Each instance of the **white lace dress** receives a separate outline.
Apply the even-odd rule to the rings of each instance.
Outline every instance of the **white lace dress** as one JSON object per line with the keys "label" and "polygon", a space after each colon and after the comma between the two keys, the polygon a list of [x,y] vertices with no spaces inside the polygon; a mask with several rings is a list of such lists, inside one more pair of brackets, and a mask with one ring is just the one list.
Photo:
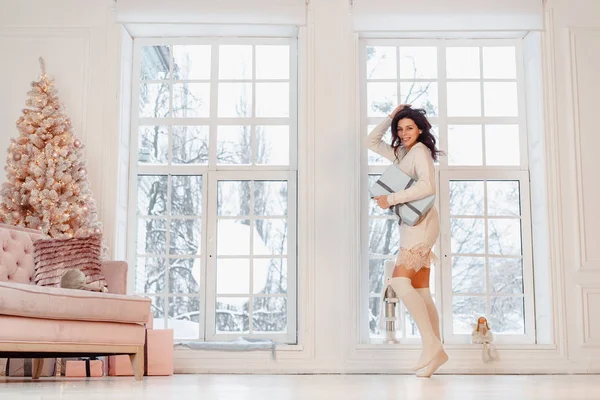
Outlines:
{"label": "white lace dress", "polygon": [[[402,148],[398,151],[398,160],[392,147],[381,139],[391,125],[391,120],[388,116],[368,135],[367,144],[369,149],[396,164],[406,174],[416,181],[410,188],[388,195],[388,200],[391,205],[409,202],[423,198],[435,193],[435,174],[434,163],[429,149],[423,144],[418,142],[407,152]],[[396,261],[396,265],[402,265],[408,269],[413,269],[417,271],[424,267],[429,268],[432,262],[438,261],[432,249],[436,242],[440,232],[439,215],[434,205],[414,227],[404,224],[399,225],[400,233],[400,247]]]}

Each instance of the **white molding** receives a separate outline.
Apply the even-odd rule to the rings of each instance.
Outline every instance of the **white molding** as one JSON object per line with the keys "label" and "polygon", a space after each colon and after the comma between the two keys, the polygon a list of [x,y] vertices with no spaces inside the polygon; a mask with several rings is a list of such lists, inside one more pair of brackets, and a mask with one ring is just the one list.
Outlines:
{"label": "white molding", "polygon": [[597,316],[592,314],[590,309],[589,298],[590,294],[600,296],[600,284],[596,284],[594,285],[576,285],[580,302],[581,322],[582,322],[581,333],[582,346],[585,348],[593,348],[597,350],[600,349],[600,331],[597,337],[592,337],[590,322],[593,319],[597,318]]}
{"label": "white molding", "polygon": [[[321,360],[317,362],[299,357],[301,352],[287,351],[279,351],[275,360],[271,358],[269,351],[236,353],[184,350],[175,349],[175,372],[201,374],[215,373],[238,374],[321,374],[325,373],[390,374],[415,374],[408,368],[419,356],[420,348],[407,349],[402,347],[392,349],[382,346],[377,349],[366,349],[358,351],[357,356],[342,363],[337,360]],[[442,374],[577,374],[600,373],[600,359],[586,359],[578,361],[570,361],[553,346],[498,346],[499,359],[490,363],[483,363],[481,356],[481,348],[475,345],[465,346],[446,346],[450,359],[437,373]]]}
{"label": "white molding", "polygon": [[298,345],[302,347],[302,358],[313,360],[316,355],[316,324],[315,318],[317,310],[316,305],[316,241],[315,164],[315,117],[316,113],[315,104],[315,58],[312,50],[315,46],[315,28],[313,10],[309,7],[307,13],[307,26],[299,29],[298,42],[298,106],[298,221],[297,300],[297,318],[298,322],[297,337]]}
{"label": "white molding", "polygon": [[585,34],[593,34],[600,39],[600,28],[592,28],[568,27],[569,40],[570,76],[573,128],[575,143],[576,186],[577,208],[576,213],[577,217],[578,249],[577,263],[576,267],[578,272],[591,271],[600,272],[600,261],[591,261],[587,259],[586,232],[585,208],[583,194],[584,185],[583,178],[583,171],[581,145],[581,137],[579,97],[579,89],[577,47],[577,42],[578,36]]}
{"label": "white molding", "polygon": [[566,354],[567,348],[565,341],[567,337],[567,316],[566,301],[564,244],[562,214],[563,207],[560,174],[561,168],[559,138],[557,81],[554,27],[554,17],[552,9],[545,9],[545,30],[542,35],[543,81],[544,114],[546,161],[546,178],[547,192],[546,196],[547,208],[547,217],[549,227],[550,259],[553,304],[554,340],[561,354]]}

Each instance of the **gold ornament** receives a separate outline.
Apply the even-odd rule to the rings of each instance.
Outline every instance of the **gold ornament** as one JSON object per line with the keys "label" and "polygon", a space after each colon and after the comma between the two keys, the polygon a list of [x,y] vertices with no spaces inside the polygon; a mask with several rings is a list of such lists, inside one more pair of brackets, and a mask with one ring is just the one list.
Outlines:
{"label": "gold ornament", "polygon": [[23,156],[19,153],[15,153],[13,156],[14,161],[20,161],[22,157]]}

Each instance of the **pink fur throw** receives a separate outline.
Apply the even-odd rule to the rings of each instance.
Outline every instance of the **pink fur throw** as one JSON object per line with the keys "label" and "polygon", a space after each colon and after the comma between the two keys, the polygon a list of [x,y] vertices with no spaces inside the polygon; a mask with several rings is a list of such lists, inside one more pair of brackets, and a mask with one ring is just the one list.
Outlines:
{"label": "pink fur throw", "polygon": [[107,284],[101,273],[101,264],[100,260],[102,248],[101,235],[92,235],[87,237],[63,239],[40,239],[34,242],[35,277],[34,278],[36,284],[42,286],[49,286],[60,287],[62,275],[69,269],[77,269],[82,271],[85,275],[87,284],[94,287],[97,291],[103,291]]}

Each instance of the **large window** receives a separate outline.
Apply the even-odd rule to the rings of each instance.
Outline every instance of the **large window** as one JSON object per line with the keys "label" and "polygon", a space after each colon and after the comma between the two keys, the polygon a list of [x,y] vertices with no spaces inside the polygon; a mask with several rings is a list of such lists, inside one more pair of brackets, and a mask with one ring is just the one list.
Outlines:
{"label": "large window", "polygon": [[133,146],[132,154],[131,221],[130,260],[135,267],[135,293],[151,297],[155,326],[173,328],[177,340],[219,340],[240,336],[267,337],[290,343],[296,342],[296,278],[297,94],[296,43],[294,39],[220,39],[158,40],[145,39],[135,41],[134,65]]}
{"label": "large window", "polygon": [[[442,318],[444,341],[451,343],[466,343],[470,341],[471,325],[478,316],[487,316],[499,342],[528,343],[535,341],[529,198],[529,186],[521,41],[515,40],[426,40],[361,40],[361,89],[362,130],[365,135],[399,103],[408,103],[426,110],[441,148],[448,153],[437,162],[437,204],[441,218],[441,237],[434,249],[441,261],[432,271],[432,290]],[[394,216],[371,203],[363,208],[365,261],[369,266],[369,330],[371,340],[375,342],[384,334],[378,330],[377,320],[381,309],[380,293],[383,285],[383,262],[396,256],[400,237]],[[370,185],[390,163],[369,151],[364,169],[366,185]],[[400,337],[410,343],[410,338],[418,336],[418,330],[406,312],[400,309]]]}

